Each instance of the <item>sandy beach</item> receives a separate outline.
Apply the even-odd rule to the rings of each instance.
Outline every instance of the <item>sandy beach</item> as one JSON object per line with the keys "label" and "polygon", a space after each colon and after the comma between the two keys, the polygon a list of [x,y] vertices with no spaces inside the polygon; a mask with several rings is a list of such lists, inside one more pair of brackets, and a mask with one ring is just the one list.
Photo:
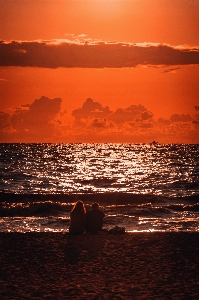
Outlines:
{"label": "sandy beach", "polygon": [[74,299],[199,299],[199,233],[157,233],[138,233],[110,234],[71,236],[67,234],[55,233],[0,233],[0,266],[1,270],[0,289],[0,299]]}

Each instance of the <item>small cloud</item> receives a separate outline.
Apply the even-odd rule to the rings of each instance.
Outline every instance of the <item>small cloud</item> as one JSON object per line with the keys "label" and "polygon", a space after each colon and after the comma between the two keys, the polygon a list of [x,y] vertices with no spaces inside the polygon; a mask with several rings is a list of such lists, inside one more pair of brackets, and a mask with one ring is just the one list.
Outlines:
{"label": "small cloud", "polygon": [[108,122],[108,120],[106,118],[102,119],[96,118],[98,119],[94,119],[91,124],[91,126],[99,129],[105,129],[114,127],[112,123],[113,122]]}
{"label": "small cloud", "polygon": [[151,128],[155,126],[151,123],[142,123],[140,126],[140,128],[145,129]]}
{"label": "small cloud", "polygon": [[158,121],[160,124],[165,125],[170,125],[171,123],[171,121],[163,118],[159,118]]}
{"label": "small cloud", "polygon": [[15,112],[26,111],[30,110],[29,109],[30,104],[25,104],[27,105],[19,105],[13,108]]}
{"label": "small cloud", "polygon": [[142,121],[150,119],[153,117],[153,113],[149,111],[144,111],[146,112],[141,113],[141,120],[144,120]]}
{"label": "small cloud", "polygon": [[16,131],[12,126],[11,121],[11,117],[8,113],[0,112],[0,142],[10,142],[10,137],[12,141],[13,142],[12,138]]}
{"label": "small cloud", "polygon": [[63,115],[67,114],[67,110],[65,108],[65,110],[60,112],[60,116],[65,116]]}
{"label": "small cloud", "polygon": [[8,79],[0,78],[0,83],[6,82],[10,81]]}
{"label": "small cloud", "polygon": [[77,109],[72,111],[72,115],[75,119],[76,126],[77,125],[81,125],[83,122],[83,120],[91,117],[94,118],[104,118],[108,116],[111,112],[108,106],[104,107],[98,102],[94,102],[91,98],[89,98],[83,103],[82,108]]}
{"label": "small cloud", "polygon": [[194,117],[194,120],[192,121],[194,125],[195,124],[198,125],[199,123],[199,115],[197,113]]}
{"label": "small cloud", "polygon": [[182,115],[176,114],[172,115],[170,118],[171,122],[190,122],[191,120],[191,119],[190,115],[186,114],[188,115],[180,114]]}
{"label": "small cloud", "polygon": [[151,119],[153,117],[153,113],[149,111],[143,106],[139,104],[140,105],[132,105],[124,109],[123,108],[119,108],[114,112],[110,115],[108,117],[109,119],[117,124],[122,123],[132,122],[133,120],[137,122],[141,122],[145,120]]}
{"label": "small cloud", "polygon": [[196,110],[197,111],[199,111],[199,105],[194,107]]}
{"label": "small cloud", "polygon": [[93,128],[94,127],[101,128],[105,128],[106,126],[106,119],[103,120],[99,119],[94,119],[92,123]]}
{"label": "small cloud", "polygon": [[0,111],[0,130],[2,131],[9,130],[11,128],[10,115],[7,113],[3,113],[5,112]]}
{"label": "small cloud", "polygon": [[178,67],[173,67],[175,68],[170,68],[165,70],[164,73],[177,73],[175,72],[181,68]]}
{"label": "small cloud", "polygon": [[193,122],[192,120],[193,124],[199,125],[199,120],[193,120]]}

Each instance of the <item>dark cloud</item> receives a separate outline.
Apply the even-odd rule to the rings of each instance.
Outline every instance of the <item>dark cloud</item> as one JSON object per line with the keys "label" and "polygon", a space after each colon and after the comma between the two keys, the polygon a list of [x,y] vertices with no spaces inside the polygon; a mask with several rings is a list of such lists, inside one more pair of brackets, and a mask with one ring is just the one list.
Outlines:
{"label": "dark cloud", "polygon": [[153,127],[155,126],[151,123],[147,122],[148,123],[142,123],[140,124],[140,128],[144,129],[148,129]]}
{"label": "dark cloud", "polygon": [[114,125],[110,122],[108,122],[106,118],[102,119],[94,119],[91,124],[92,127],[102,129],[112,128],[113,126]]}
{"label": "dark cloud", "polygon": [[144,111],[146,112],[141,113],[141,120],[147,120],[152,118],[153,117],[153,113],[149,111]]}
{"label": "dark cloud", "polygon": [[174,68],[170,68],[164,71],[164,73],[174,73],[181,68],[177,67],[172,67]]}
{"label": "dark cloud", "polygon": [[173,47],[163,44],[142,44],[108,43],[105,42],[81,43],[64,42],[60,43],[51,43],[48,41],[38,42],[40,41],[24,42],[14,41],[10,42],[0,41],[0,66],[22,66],[54,68],[62,67],[69,68],[75,67],[86,68],[110,68],[133,67],[141,64],[148,65],[166,65],[171,66],[176,65],[199,64],[199,48]]}
{"label": "dark cloud", "polygon": [[19,132],[36,132],[40,135],[46,135],[50,134],[54,127],[53,121],[56,114],[60,111],[61,107],[61,99],[59,98],[50,99],[46,97],[42,96],[40,99],[36,99],[33,103],[24,107],[17,107],[17,108],[11,118],[11,123],[13,128]]}
{"label": "dark cloud", "polygon": [[93,128],[94,127],[101,128],[105,128],[106,126],[106,122],[104,119],[103,121],[99,119],[94,119],[92,123]]}
{"label": "dark cloud", "polygon": [[131,122],[134,120],[136,120],[136,122],[140,122],[151,119],[153,117],[153,113],[147,110],[144,106],[140,105],[132,105],[127,108],[123,109],[124,108],[119,108],[113,113],[108,117],[109,119],[117,124],[122,123]]}
{"label": "dark cloud", "polygon": [[171,122],[190,122],[191,120],[191,116],[187,114],[188,115],[183,114],[179,115],[180,114],[175,114],[171,116],[170,119]]}
{"label": "dark cloud", "polygon": [[171,121],[163,118],[159,118],[158,121],[160,124],[165,125],[170,125],[171,123]]}
{"label": "dark cloud", "polygon": [[11,123],[10,121],[11,117],[8,113],[0,112],[0,142],[9,142],[10,140],[10,138],[12,138],[15,131],[12,127]]}
{"label": "dark cloud", "polygon": [[98,102],[94,102],[91,98],[89,98],[83,103],[82,108],[81,108],[74,110],[73,109],[72,115],[75,119],[76,126],[77,124],[81,125],[83,119],[91,118],[106,118],[111,112],[108,106],[104,107]]}
{"label": "dark cloud", "polygon": [[100,131],[105,129],[111,131],[109,130],[124,131],[135,131],[139,129],[145,130],[154,127],[153,120],[153,113],[147,110],[144,106],[140,105],[132,105],[126,108],[120,108],[116,109],[113,113],[107,106],[103,107],[99,102],[95,102],[89,98],[83,103],[82,108],[77,109],[72,112],[73,117],[75,117],[75,126],[78,126],[82,128],[82,130],[92,130],[96,128]]}
{"label": "dark cloud", "polygon": [[198,111],[199,111],[199,106],[195,106],[194,108]]}
{"label": "dark cloud", "polygon": [[197,113],[194,117],[194,120],[192,121],[193,123],[194,124],[198,126],[199,124],[199,115]]}
{"label": "dark cloud", "polygon": [[8,113],[0,112],[0,131],[3,132],[9,131],[11,128],[10,115]]}

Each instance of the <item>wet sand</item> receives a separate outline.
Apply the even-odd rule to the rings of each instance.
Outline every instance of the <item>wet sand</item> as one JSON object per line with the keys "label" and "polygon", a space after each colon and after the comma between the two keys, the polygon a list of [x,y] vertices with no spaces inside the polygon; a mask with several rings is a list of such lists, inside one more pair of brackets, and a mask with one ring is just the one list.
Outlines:
{"label": "wet sand", "polygon": [[0,233],[0,299],[72,299],[190,299],[199,299],[199,233],[135,233],[71,236],[67,234],[55,233]]}

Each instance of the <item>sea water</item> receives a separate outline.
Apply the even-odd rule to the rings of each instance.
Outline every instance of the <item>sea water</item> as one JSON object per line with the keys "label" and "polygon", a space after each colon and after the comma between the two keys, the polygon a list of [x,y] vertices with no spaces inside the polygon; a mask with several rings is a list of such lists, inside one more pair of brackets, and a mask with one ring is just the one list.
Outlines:
{"label": "sea water", "polygon": [[181,144],[160,144],[156,143],[146,144],[91,144],[78,143],[74,144],[0,144],[0,231],[8,232],[13,231],[25,232],[30,231],[55,231],[68,232],[70,210],[74,202],[79,199],[83,198],[86,208],[90,209],[92,202],[96,200],[100,203],[101,208],[105,213],[104,228],[109,229],[115,226],[125,227],[126,231],[199,231],[199,145]]}

